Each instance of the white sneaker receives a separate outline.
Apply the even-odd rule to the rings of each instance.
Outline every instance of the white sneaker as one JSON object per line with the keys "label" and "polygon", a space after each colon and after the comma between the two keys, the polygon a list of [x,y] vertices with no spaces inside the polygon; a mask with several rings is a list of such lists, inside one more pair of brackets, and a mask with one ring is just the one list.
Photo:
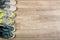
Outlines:
{"label": "white sneaker", "polygon": [[16,17],[16,14],[10,11],[4,11],[3,13],[3,17],[14,18]]}
{"label": "white sneaker", "polygon": [[6,8],[5,6],[4,10],[15,11],[16,9],[16,7],[14,6],[6,5]]}
{"label": "white sneaker", "polygon": [[3,18],[1,23],[5,25],[13,25],[15,23],[15,19],[7,18]]}
{"label": "white sneaker", "polygon": [[16,1],[14,0],[6,0],[5,3],[5,4],[10,5],[15,5],[16,3]]}

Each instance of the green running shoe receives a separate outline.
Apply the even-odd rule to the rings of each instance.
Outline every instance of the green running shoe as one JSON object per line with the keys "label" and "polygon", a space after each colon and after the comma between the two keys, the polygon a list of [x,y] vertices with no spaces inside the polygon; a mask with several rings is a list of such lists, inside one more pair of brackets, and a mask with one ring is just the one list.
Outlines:
{"label": "green running shoe", "polygon": [[3,18],[2,24],[7,25],[11,25],[9,24],[13,25],[15,22],[15,20],[10,18]]}
{"label": "green running shoe", "polygon": [[11,18],[15,18],[16,17],[16,13],[14,13],[10,11],[4,11],[4,12],[3,16],[6,17]]}
{"label": "green running shoe", "polygon": [[16,13],[14,13],[10,11],[8,11],[0,10],[0,18],[4,18],[2,17],[6,18],[5,17],[11,18],[15,18],[16,17]]}
{"label": "green running shoe", "polygon": [[0,24],[7,25],[13,25],[15,22],[15,20],[10,18],[0,18]]}

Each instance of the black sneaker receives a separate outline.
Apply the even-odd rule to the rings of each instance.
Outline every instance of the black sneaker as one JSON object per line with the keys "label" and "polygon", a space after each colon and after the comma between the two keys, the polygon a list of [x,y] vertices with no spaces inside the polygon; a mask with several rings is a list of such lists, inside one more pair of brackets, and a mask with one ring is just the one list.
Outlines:
{"label": "black sneaker", "polygon": [[2,30],[4,31],[2,32],[14,32],[15,30],[16,29],[12,26],[4,26]]}

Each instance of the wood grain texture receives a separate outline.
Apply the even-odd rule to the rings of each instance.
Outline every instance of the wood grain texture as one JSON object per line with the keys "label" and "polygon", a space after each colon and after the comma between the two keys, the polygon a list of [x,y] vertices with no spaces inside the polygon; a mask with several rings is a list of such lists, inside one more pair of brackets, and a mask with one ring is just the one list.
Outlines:
{"label": "wood grain texture", "polygon": [[[11,40],[60,40],[60,0],[16,0],[17,2],[16,7],[17,5],[17,9],[18,8],[16,12],[17,14],[16,21],[16,25],[17,31],[15,32],[16,36],[17,37]],[[4,40],[6,39],[1,39]],[[8,39],[7,38],[7,40],[8,40]]]}

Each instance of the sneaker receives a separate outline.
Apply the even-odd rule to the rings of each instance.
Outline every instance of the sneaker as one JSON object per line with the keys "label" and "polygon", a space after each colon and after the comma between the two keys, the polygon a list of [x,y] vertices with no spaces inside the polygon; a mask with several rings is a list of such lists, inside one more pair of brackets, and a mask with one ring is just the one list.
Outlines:
{"label": "sneaker", "polygon": [[6,18],[5,17],[11,18],[15,18],[16,16],[16,14],[10,11],[6,11],[0,10],[0,18],[4,18],[2,17]]}
{"label": "sneaker", "polygon": [[1,38],[11,39],[15,37],[15,36],[16,35],[11,32],[2,32],[1,35],[2,33]]}
{"label": "sneaker", "polygon": [[14,6],[6,5],[4,9],[4,10],[15,11],[16,9],[16,7]]}
{"label": "sneaker", "polygon": [[13,25],[15,22],[15,20],[10,18],[0,18],[0,24],[7,25]]}
{"label": "sneaker", "polygon": [[4,26],[2,30],[5,32],[14,32],[15,31],[15,27],[11,26]]}
{"label": "sneaker", "polygon": [[16,3],[16,1],[14,0],[5,0],[5,4],[10,5],[15,5]]}
{"label": "sneaker", "polygon": [[3,16],[6,17],[11,18],[15,18],[16,16],[16,14],[10,11],[4,11]]}
{"label": "sneaker", "polygon": [[16,9],[16,7],[15,6],[5,5],[1,5],[0,8],[1,9],[12,11],[15,11]]}
{"label": "sneaker", "polygon": [[8,25],[12,24],[10,25],[14,24],[15,20],[10,18],[3,18],[3,20],[2,24]]}
{"label": "sneaker", "polygon": [[15,5],[16,3],[16,1],[14,0],[0,0],[0,5]]}

